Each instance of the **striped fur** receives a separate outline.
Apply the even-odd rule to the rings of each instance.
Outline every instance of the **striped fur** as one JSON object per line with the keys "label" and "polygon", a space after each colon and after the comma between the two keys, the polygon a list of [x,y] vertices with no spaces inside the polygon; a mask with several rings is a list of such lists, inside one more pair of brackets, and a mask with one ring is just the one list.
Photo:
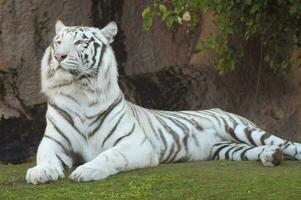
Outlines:
{"label": "striped fur", "polygon": [[[48,98],[47,125],[44,136],[39,146],[37,156],[37,165],[27,171],[26,181],[34,184],[43,183],[63,177],[64,166],[72,167],[77,161],[82,161],[81,165],[74,170],[70,178],[77,181],[87,181],[103,179],[113,174],[123,171],[140,168],[156,166],[160,163],[167,163],[189,161],[218,159],[233,160],[260,160],[264,166],[274,166],[280,164],[283,156],[301,160],[301,145],[284,140],[262,130],[250,121],[240,116],[217,109],[197,111],[184,111],[174,112],[170,111],[150,110],[126,101],[117,83],[117,66],[113,51],[110,45],[117,32],[117,25],[112,22],[102,29],[87,27],[67,27],[59,21],[56,25],[57,33],[50,47],[46,49],[42,62],[42,90]],[[67,55],[63,61],[59,62],[54,59],[56,53]]]}

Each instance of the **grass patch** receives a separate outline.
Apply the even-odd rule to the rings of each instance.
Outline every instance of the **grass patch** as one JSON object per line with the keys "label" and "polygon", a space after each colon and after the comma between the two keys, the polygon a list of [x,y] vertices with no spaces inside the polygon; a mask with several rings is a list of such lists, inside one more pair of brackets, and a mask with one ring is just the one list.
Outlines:
{"label": "grass patch", "polygon": [[[101,181],[84,183],[75,183],[66,178],[52,183],[41,185],[35,185],[26,184],[24,179],[26,170],[35,164],[30,163],[19,165],[0,165],[0,198],[5,200],[26,199],[73,199],[105,199],[121,200],[138,199],[164,199],[168,200],[175,199],[184,199],[191,200],[202,199],[207,200],[211,199],[218,200],[234,199],[245,200],[263,199],[267,200],[272,199],[301,199],[301,162],[286,161],[280,167],[269,168],[263,167],[259,162],[247,161],[243,162],[223,161],[210,161],[206,162],[200,162],[169,164],[164,164],[154,168],[150,168],[121,173]],[[66,177],[70,174],[72,170],[67,170]]]}

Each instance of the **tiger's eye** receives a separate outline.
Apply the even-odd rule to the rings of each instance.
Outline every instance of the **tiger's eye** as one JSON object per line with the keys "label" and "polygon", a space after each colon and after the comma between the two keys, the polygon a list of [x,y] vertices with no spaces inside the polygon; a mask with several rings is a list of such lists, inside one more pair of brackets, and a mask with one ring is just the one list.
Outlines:
{"label": "tiger's eye", "polygon": [[57,45],[58,43],[60,46],[61,42],[62,41],[57,41]]}
{"label": "tiger's eye", "polygon": [[79,41],[81,40],[77,41],[73,44],[78,45],[83,43],[83,41]]}

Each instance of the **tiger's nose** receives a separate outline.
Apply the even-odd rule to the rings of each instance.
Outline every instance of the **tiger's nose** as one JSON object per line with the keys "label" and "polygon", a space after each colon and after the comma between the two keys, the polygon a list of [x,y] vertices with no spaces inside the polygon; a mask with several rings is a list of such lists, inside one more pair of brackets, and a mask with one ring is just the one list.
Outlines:
{"label": "tiger's nose", "polygon": [[60,62],[60,61],[64,60],[67,56],[68,55],[62,54],[56,54],[54,55],[56,60]]}

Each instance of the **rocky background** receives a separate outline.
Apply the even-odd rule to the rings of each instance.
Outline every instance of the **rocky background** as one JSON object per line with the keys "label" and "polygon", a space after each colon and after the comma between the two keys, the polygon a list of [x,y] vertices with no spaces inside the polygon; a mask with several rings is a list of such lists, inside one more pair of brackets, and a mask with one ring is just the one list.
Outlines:
{"label": "rocky background", "polygon": [[141,13],[144,7],[153,1],[128,0],[0,0],[0,161],[7,163],[17,163],[25,161],[35,150],[45,127],[45,98],[40,92],[40,60],[44,50],[48,45],[54,35],[54,25],[57,19],[61,20],[67,25],[81,25],[101,27],[113,19],[119,26],[119,32],[113,45],[119,63],[120,83],[128,99],[146,107],[167,110],[196,109],[203,109],[217,107],[245,116],[271,132],[291,140],[301,141],[301,115],[300,111],[301,97],[300,91],[301,81],[301,70],[296,67],[288,78],[277,77],[265,69],[258,78],[258,49],[256,44],[249,44],[249,57],[237,71],[223,75],[217,74],[214,70],[214,55],[210,54],[203,55],[194,52],[198,38],[206,38],[217,31],[210,13],[204,14],[201,19],[200,23],[194,30],[190,31],[184,26],[168,29],[160,22],[156,20],[152,31],[144,31],[142,24]]}

